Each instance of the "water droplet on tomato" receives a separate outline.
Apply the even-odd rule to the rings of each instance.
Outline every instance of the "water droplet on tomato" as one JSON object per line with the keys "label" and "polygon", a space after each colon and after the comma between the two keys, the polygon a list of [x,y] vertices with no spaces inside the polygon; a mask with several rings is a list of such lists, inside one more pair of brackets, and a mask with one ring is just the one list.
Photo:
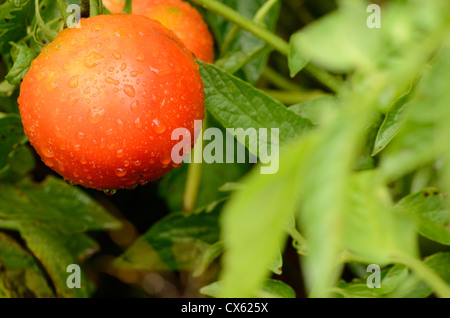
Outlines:
{"label": "water droplet on tomato", "polygon": [[74,150],[76,151],[80,151],[81,147],[79,144],[77,144],[74,146]]}
{"label": "water droplet on tomato", "polygon": [[121,55],[118,51],[114,50],[113,53],[112,52],[114,58],[119,60],[120,59],[123,57]]}
{"label": "water droplet on tomato", "polygon": [[133,101],[130,108],[132,109],[130,110],[134,112],[138,111],[140,103],[136,100],[134,101]]}
{"label": "water droplet on tomato", "polygon": [[87,160],[83,157],[80,159],[80,163],[84,165],[87,164]]}
{"label": "water droplet on tomato", "polygon": [[116,169],[115,174],[119,177],[123,177],[125,176],[127,172],[126,169],[121,168],[117,168],[119,169]]}
{"label": "water droplet on tomato", "polygon": [[144,56],[141,54],[139,54],[136,59],[137,61],[142,62],[145,60]]}
{"label": "water droplet on tomato", "polygon": [[105,83],[117,85],[119,84],[119,81],[114,79],[110,77],[106,77],[105,81],[107,82]]}
{"label": "water droplet on tomato", "polygon": [[133,165],[137,167],[141,165],[141,161],[139,160],[137,160],[133,162]]}
{"label": "water droplet on tomato", "polygon": [[46,147],[42,147],[41,150],[43,155],[48,158],[52,158],[54,157],[54,153],[53,152],[50,148]]}
{"label": "water droplet on tomato", "polygon": [[172,161],[171,156],[167,154],[166,154],[162,156],[160,161],[162,161],[160,162],[164,165],[167,165],[171,163]]}
{"label": "water droplet on tomato", "polygon": [[166,128],[166,126],[162,123],[158,120],[160,119],[154,119],[152,123],[152,128],[157,134],[161,134],[165,132]]}
{"label": "water droplet on tomato", "polygon": [[118,158],[122,158],[124,156],[124,152],[123,149],[119,149],[118,151],[117,149],[116,157]]}
{"label": "water droplet on tomato", "polygon": [[78,80],[79,76],[77,75],[75,76],[74,76],[70,79],[68,84],[70,88],[76,88],[78,85]]}
{"label": "water droplet on tomato", "polygon": [[89,115],[89,122],[93,124],[100,122],[105,112],[105,111],[103,108],[99,107],[91,107]]}
{"label": "water droplet on tomato", "polygon": [[135,90],[133,86],[131,85],[125,84],[124,87],[124,93],[130,97],[134,97],[136,93],[135,94]]}
{"label": "water droplet on tomato", "polygon": [[141,122],[139,117],[138,116],[134,123],[137,128],[142,128],[142,122]]}
{"label": "water droplet on tomato", "polygon": [[94,51],[93,51],[85,58],[84,63],[84,65],[89,68],[92,68],[98,65],[102,62],[103,58],[103,56]]}

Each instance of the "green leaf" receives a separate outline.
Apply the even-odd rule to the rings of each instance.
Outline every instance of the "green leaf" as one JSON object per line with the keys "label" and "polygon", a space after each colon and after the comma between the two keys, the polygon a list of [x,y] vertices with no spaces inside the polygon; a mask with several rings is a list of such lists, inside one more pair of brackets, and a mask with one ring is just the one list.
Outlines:
{"label": "green leaf", "polygon": [[357,67],[365,69],[370,69],[373,65],[381,48],[379,38],[380,32],[375,29],[369,29],[366,24],[367,15],[366,10],[367,6],[361,1],[342,1],[339,10],[335,11],[320,19],[313,22],[291,38],[290,45],[290,65],[291,73],[294,74],[300,70],[308,60],[332,71],[339,72],[349,72]]}
{"label": "green leaf", "polygon": [[[445,83],[450,81],[450,48],[447,42],[442,48],[435,58],[431,69],[425,72],[423,77],[418,84],[415,92],[405,112],[405,123],[401,131],[386,150],[381,160],[380,167],[387,181],[392,181],[413,171],[427,164],[433,163],[438,158],[442,156],[448,157],[450,153],[447,146],[447,137],[450,133],[448,126],[450,118],[450,112],[448,106],[450,102],[450,93]],[[450,184],[442,185],[446,191],[450,188]],[[445,165],[448,172],[449,164]]]}
{"label": "green leaf", "polygon": [[367,281],[369,274],[363,279],[355,279],[348,283],[344,281],[340,281],[338,286],[333,290],[338,294],[346,298],[387,298],[391,297],[393,291],[397,290],[409,276],[409,270],[403,265],[397,264],[387,269],[385,269],[380,273],[382,278],[380,282],[380,288],[369,288]]}
{"label": "green leaf", "polygon": [[392,106],[386,115],[384,120],[378,132],[375,142],[373,150],[371,155],[374,156],[381,152],[391,141],[400,131],[403,126],[405,121],[404,116],[404,112],[409,105],[408,101],[409,102],[412,96],[413,90],[410,91],[410,92],[404,95],[397,100]]}
{"label": "green leaf", "polygon": [[309,101],[298,104],[292,105],[288,109],[305,118],[309,119],[313,124],[317,125],[324,122],[324,119],[328,118],[330,112],[336,112],[339,106],[340,100],[337,96],[324,96],[323,97],[319,97]]}
{"label": "green leaf", "polygon": [[275,257],[272,260],[269,266],[269,269],[275,274],[280,275],[282,274],[283,260],[282,255],[280,250],[279,250]]}
{"label": "green leaf", "polygon": [[397,203],[396,208],[401,212],[414,218],[418,224],[418,230],[420,234],[432,240],[445,245],[450,245],[450,211],[448,208],[447,196],[441,193],[438,189],[431,188],[429,189],[425,189],[413,194],[407,196]]}
{"label": "green leaf", "polygon": [[280,157],[280,170],[274,174],[260,174],[258,169],[254,169],[243,181],[243,188],[235,191],[232,197],[225,207],[221,217],[222,235],[225,248],[222,277],[224,285],[221,297],[251,297],[255,296],[256,291],[260,289],[273,263],[277,258],[285,241],[287,224],[293,216],[298,197],[298,180],[301,176],[298,167],[303,157],[306,145],[286,148]]}
{"label": "green leaf", "polygon": [[[208,110],[225,128],[243,128],[239,133],[237,129],[233,132],[240,143],[245,145],[255,155],[259,155],[262,144],[260,139],[258,150],[258,139],[257,137],[259,128],[270,128],[279,129],[279,141],[281,145],[286,142],[299,136],[310,129],[312,125],[310,121],[294,114],[287,109],[284,105],[268,96],[247,83],[225,72],[214,66],[201,63],[200,66],[202,77],[205,87],[206,98],[205,103]],[[267,142],[268,149],[274,149],[276,144],[272,140]],[[252,137],[247,135],[248,141],[245,133],[252,130],[257,134]],[[276,136],[272,133],[271,139]]]}
{"label": "green leaf", "polygon": [[[227,53],[226,55],[229,56],[237,53],[247,55],[254,51],[263,50],[266,45],[266,43],[248,32],[239,29],[231,40],[227,39],[234,25],[228,21],[211,12],[207,12],[206,19],[217,42],[219,47],[222,48],[225,42],[229,41]],[[264,55],[252,61],[243,67],[241,71],[236,75],[253,84],[258,80],[266,65],[268,60],[268,51]],[[256,13],[267,0],[254,0],[250,1],[234,0],[219,0],[249,19],[253,19]],[[265,23],[268,30],[274,31],[278,18],[281,5],[278,3],[270,10],[265,19]]]}
{"label": "green leaf", "polygon": [[[295,291],[288,285],[281,281],[277,280],[270,279],[266,279],[263,284],[261,288],[256,292],[255,297],[258,298],[295,298],[296,296]],[[206,296],[215,297],[219,297],[223,294],[224,282],[222,281],[218,281],[204,287],[199,291]]]}
{"label": "green leaf", "polygon": [[13,150],[15,146],[21,143],[24,143],[27,139],[23,132],[23,128],[20,117],[17,115],[10,114],[2,117],[0,115],[0,170],[4,169],[8,162],[8,157]]}
{"label": "green leaf", "polygon": [[141,270],[181,270],[200,271],[199,268],[204,269],[205,263],[204,254],[213,252],[209,249],[219,241],[218,213],[221,208],[216,208],[215,211],[208,213],[203,212],[192,214],[180,213],[172,213],[156,223],[131,246],[128,250],[124,252],[116,262],[117,266]]}
{"label": "green leaf", "polygon": [[11,152],[8,157],[8,165],[4,169],[0,171],[0,180],[8,182],[16,182],[22,179],[26,175],[34,169],[35,165],[35,159],[31,150],[27,145],[20,145]]}
{"label": "green leaf", "polygon": [[308,64],[309,60],[302,55],[300,51],[296,46],[296,42],[298,42],[302,40],[297,38],[303,36],[299,33],[297,33],[292,36],[289,43],[289,47],[288,64],[290,72],[291,77],[293,77],[299,72]]}
{"label": "green leaf", "polygon": [[395,212],[391,203],[388,190],[382,185],[375,171],[371,170],[358,173],[353,176],[350,194],[350,199],[344,224],[344,236],[343,247],[351,253],[357,256],[357,259],[370,263],[375,263],[381,266],[395,261],[395,257],[417,256],[417,247],[415,229],[415,224],[409,219]]}
{"label": "green leaf", "polygon": [[98,204],[82,191],[75,187],[69,186],[63,181],[49,176],[42,184],[34,184],[25,179],[16,184],[0,183],[0,227],[7,226],[7,228],[19,231],[27,246],[40,261],[52,279],[56,289],[58,296],[69,297],[85,297],[89,295],[89,285],[84,275],[82,281],[83,288],[68,289],[66,283],[68,275],[66,271],[67,265],[80,263],[99,248],[97,244],[84,233],[91,230],[115,229],[120,225],[117,220],[112,217]]}
{"label": "green leaf", "polygon": [[13,42],[10,42],[11,46],[12,46],[11,53],[14,63],[8,74],[6,75],[6,79],[10,84],[14,85],[18,85],[28,71],[31,65],[31,63],[36,56],[36,52],[27,46],[23,44],[17,44]]}
{"label": "green leaf", "polygon": [[[31,0],[26,1],[22,1],[19,3],[13,3],[10,1],[5,2],[0,5],[0,52],[4,54],[5,53],[10,51],[10,41],[15,42],[20,39],[24,37],[27,33],[27,22],[30,17],[32,12]],[[20,4],[20,6],[16,6],[16,4]]]}
{"label": "green leaf", "polygon": [[17,298],[31,297],[44,298],[50,298],[55,296],[47,282],[35,259],[14,240],[0,231],[0,298],[6,297]]}
{"label": "green leaf", "polygon": [[[391,294],[391,297],[400,298],[425,298],[430,296],[433,292],[433,291],[428,285],[418,278],[418,277],[415,273],[409,274],[409,276],[400,287]],[[434,254],[426,258],[423,262],[424,265],[428,267],[432,270],[442,279],[450,286],[450,253],[445,252]]]}

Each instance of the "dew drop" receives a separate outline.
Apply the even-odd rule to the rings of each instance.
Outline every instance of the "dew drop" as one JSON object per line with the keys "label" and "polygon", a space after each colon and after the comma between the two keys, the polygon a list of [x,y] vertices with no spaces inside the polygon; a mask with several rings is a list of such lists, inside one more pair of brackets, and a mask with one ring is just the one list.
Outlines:
{"label": "dew drop", "polygon": [[73,106],[78,102],[79,98],[77,95],[78,94],[73,93],[69,95],[69,105],[72,106]]}
{"label": "dew drop", "polygon": [[157,134],[161,134],[165,132],[166,128],[167,127],[158,120],[160,119],[154,119],[152,124],[152,128]]}
{"label": "dew drop", "polygon": [[102,137],[100,141],[100,149],[104,149],[106,145],[106,142],[104,138]]}
{"label": "dew drop", "polygon": [[87,161],[83,156],[80,160],[81,164],[83,164],[83,165],[87,164]]}
{"label": "dew drop", "polygon": [[141,161],[139,160],[137,160],[133,162],[133,165],[137,167],[141,165]]}
{"label": "dew drop", "polygon": [[172,160],[170,155],[163,155],[161,158],[161,163],[164,165],[169,165],[167,164],[171,163]]}
{"label": "dew drop", "polygon": [[140,103],[136,100],[132,102],[131,107],[131,111],[135,112],[138,111],[139,107],[139,105]]}
{"label": "dew drop", "polygon": [[70,88],[76,88],[78,85],[78,80],[79,76],[77,75],[75,76],[74,76],[70,79],[68,84]]}
{"label": "dew drop", "polygon": [[136,60],[140,62],[143,62],[145,59],[143,55],[141,54],[137,56]]}
{"label": "dew drop", "polygon": [[123,149],[119,149],[116,154],[117,159],[118,158],[122,158],[124,155]]}
{"label": "dew drop", "polygon": [[120,59],[123,57],[121,55],[118,51],[114,50],[113,53],[112,52],[114,58],[119,60]]}
{"label": "dew drop", "polygon": [[44,156],[48,158],[53,158],[54,156],[53,152],[50,148],[46,147],[42,147],[41,150]]}
{"label": "dew drop", "polygon": [[63,164],[61,163],[63,162],[57,161],[57,166],[60,171],[63,172],[65,171],[65,168]]}
{"label": "dew drop", "polygon": [[93,31],[96,32],[101,31],[103,29],[103,25],[99,24],[98,24],[94,26]]}
{"label": "dew drop", "polygon": [[78,135],[78,139],[82,140],[83,138],[84,140],[85,134],[83,132],[79,132]]}
{"label": "dew drop", "polygon": [[79,144],[77,144],[74,146],[74,150],[76,151],[80,151],[81,147]]}
{"label": "dew drop", "polygon": [[103,108],[99,107],[91,107],[89,115],[89,122],[93,124],[100,122],[105,112],[105,111]]}
{"label": "dew drop", "polygon": [[119,83],[119,81],[114,79],[110,77],[108,77],[105,79],[106,83],[111,84],[118,85]]}
{"label": "dew drop", "polygon": [[129,167],[130,164],[129,161],[125,160],[124,162],[124,166],[127,167]]}
{"label": "dew drop", "polygon": [[121,168],[117,168],[119,169],[116,169],[115,174],[119,177],[123,177],[125,176],[127,172],[126,169]]}
{"label": "dew drop", "polygon": [[141,123],[139,116],[135,121],[134,123],[137,128],[142,128],[142,121]]}
{"label": "dew drop", "polygon": [[134,97],[136,93],[135,94],[135,90],[133,86],[131,85],[125,84],[124,87],[124,93],[130,97]]}
{"label": "dew drop", "polygon": [[120,70],[121,71],[125,71],[126,67],[127,69],[127,64],[126,63],[122,63]]}
{"label": "dew drop", "polygon": [[84,63],[84,65],[89,68],[92,68],[98,65],[102,62],[103,56],[94,51],[93,51],[85,58]]}

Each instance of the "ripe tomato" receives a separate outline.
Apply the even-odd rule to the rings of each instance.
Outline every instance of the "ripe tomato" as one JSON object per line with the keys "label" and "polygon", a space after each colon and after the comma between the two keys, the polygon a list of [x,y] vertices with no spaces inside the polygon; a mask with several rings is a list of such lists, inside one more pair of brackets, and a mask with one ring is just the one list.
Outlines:
{"label": "ripe tomato", "polygon": [[33,62],[21,85],[19,105],[25,132],[33,146],[46,164],[72,183],[102,190],[124,188],[132,188],[137,184],[144,184],[165,174],[175,166],[171,159],[171,149],[178,141],[171,140],[171,132],[177,128],[186,128],[191,135],[191,147],[194,143],[194,120],[201,120],[204,115],[204,92],[198,66],[192,55],[172,33],[158,22],[139,15],[126,15],[120,14],[82,19],[80,28],[64,29],[41,53]]}
{"label": "ripe tomato", "polygon": [[[135,14],[140,14],[160,22],[169,29],[173,31],[182,41],[191,52],[200,60],[210,63],[214,62],[214,40],[207,26],[199,12],[187,2],[179,0],[134,0],[132,11]],[[125,4],[125,0],[103,0],[103,5],[113,13],[121,12]]]}

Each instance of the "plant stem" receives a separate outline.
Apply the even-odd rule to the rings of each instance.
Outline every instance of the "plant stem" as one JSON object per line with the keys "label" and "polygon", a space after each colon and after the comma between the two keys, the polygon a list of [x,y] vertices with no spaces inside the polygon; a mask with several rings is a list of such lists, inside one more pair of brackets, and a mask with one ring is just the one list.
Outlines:
{"label": "plant stem", "polygon": [[318,90],[312,91],[288,91],[268,90],[264,90],[265,93],[275,99],[287,105],[292,105],[308,101],[323,96],[327,96],[327,94],[323,92]]}
{"label": "plant stem", "polygon": [[297,85],[268,66],[264,69],[262,75],[278,88],[290,91],[300,91],[304,90],[301,86]]}
{"label": "plant stem", "polygon": [[253,34],[259,38],[265,41],[274,47],[278,51],[284,55],[287,55],[289,51],[289,45],[282,39],[253,21],[246,18],[234,10],[227,6],[217,1],[213,0],[192,0],[197,4],[202,6],[206,9],[217,14],[234,23],[241,27],[243,29]]}
{"label": "plant stem", "polygon": [[57,5],[62,17],[64,21],[64,25],[68,26],[67,25],[68,18],[69,16],[67,10],[67,4],[65,0],[57,0]]}
{"label": "plant stem", "polygon": [[429,285],[439,297],[450,298],[450,286],[445,282],[431,269],[422,262],[413,258],[409,257],[405,257],[398,260],[400,262],[409,267],[428,285]]}
{"label": "plant stem", "polygon": [[[193,149],[191,153],[191,162],[189,163],[187,176],[185,186],[183,198],[183,212],[193,212],[195,208],[197,202],[200,184],[201,184],[202,170],[203,164],[201,163],[195,162],[195,160],[198,156],[197,155],[199,152],[201,157],[203,156],[203,144],[202,139],[203,131],[201,131],[198,137],[197,142]],[[207,112],[203,121],[203,128],[207,127]]]}
{"label": "plant stem", "polygon": [[264,22],[267,15],[273,7],[277,4],[279,0],[268,0],[257,12],[254,17],[253,21],[259,24],[264,26],[265,24],[265,22]]}
{"label": "plant stem", "polygon": [[56,36],[55,32],[48,27],[43,20],[40,14],[40,9],[39,0],[35,0],[35,15],[37,24],[41,30],[45,38],[48,42],[52,42]]}
{"label": "plant stem", "polygon": [[188,167],[188,171],[183,199],[183,211],[188,212],[192,212],[195,208],[197,201],[199,191],[199,187],[201,182],[202,168],[202,163],[191,162]]}
{"label": "plant stem", "polygon": [[[230,21],[259,38],[263,40],[276,49],[280,53],[287,57],[289,54],[289,43],[272,32],[261,26],[257,23],[243,16],[231,8],[215,0],[192,0],[192,1],[208,10],[217,14]],[[340,81],[329,74],[325,71],[309,64],[304,69],[308,71],[319,81],[333,91],[336,92],[341,85]]]}

